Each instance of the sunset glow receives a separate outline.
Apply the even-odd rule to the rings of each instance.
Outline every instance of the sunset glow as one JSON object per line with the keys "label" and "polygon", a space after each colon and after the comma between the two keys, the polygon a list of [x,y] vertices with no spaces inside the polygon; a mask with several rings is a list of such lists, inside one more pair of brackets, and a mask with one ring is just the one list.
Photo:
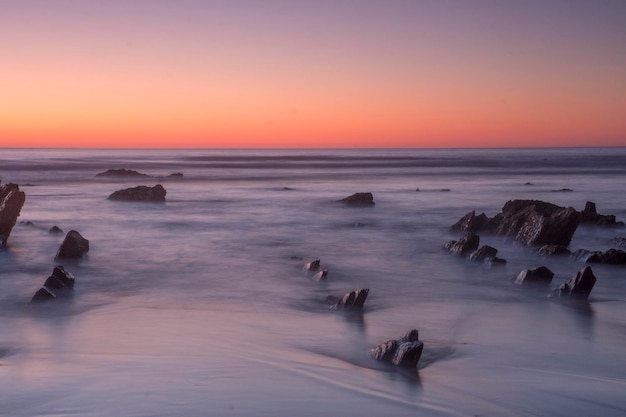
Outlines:
{"label": "sunset glow", "polygon": [[0,48],[4,52],[0,69],[0,147],[123,147],[262,148],[590,146],[626,146],[626,3],[606,1],[499,2],[423,1],[234,1],[228,2],[210,1],[27,1],[2,1]]}

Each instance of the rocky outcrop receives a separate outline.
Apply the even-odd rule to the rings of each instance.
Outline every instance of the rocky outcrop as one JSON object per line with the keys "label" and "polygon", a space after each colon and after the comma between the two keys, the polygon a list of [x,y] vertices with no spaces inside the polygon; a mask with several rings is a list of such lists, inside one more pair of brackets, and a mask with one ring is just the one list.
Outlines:
{"label": "rocky outcrop", "polygon": [[328,299],[332,304],[330,309],[337,310],[342,310],[346,309],[351,310],[355,310],[362,309],[367,298],[369,292],[369,288],[362,288],[350,292],[346,294],[340,299],[333,297],[329,297]]}
{"label": "rocky outcrop", "polygon": [[152,187],[146,186],[140,186],[116,191],[109,196],[107,200],[124,201],[160,202],[165,201],[166,191],[160,183]]}
{"label": "rocky outcrop", "polygon": [[594,225],[595,226],[611,228],[623,228],[625,225],[625,223],[621,221],[616,221],[616,217],[613,215],[602,215],[597,213],[596,207],[595,203],[591,202],[586,202],[584,210],[580,212],[580,219],[582,224]]}
{"label": "rocky outcrop", "polygon": [[514,282],[519,285],[536,285],[534,286],[542,285],[549,286],[553,279],[554,273],[544,266],[535,268],[524,270],[520,272]]}
{"label": "rocky outcrop", "polygon": [[468,213],[451,228],[456,231],[470,231],[475,232],[482,231],[491,232],[501,236],[510,237],[526,245],[568,245],[580,221],[579,213],[572,207],[567,208],[536,200],[509,200],[503,207],[501,212],[492,218],[487,217],[484,213],[476,217],[475,212]]}
{"label": "rocky outcrop", "polygon": [[0,247],[5,246],[8,239],[20,213],[25,201],[25,193],[19,190],[19,186],[16,184],[10,183],[5,185],[0,185]]}
{"label": "rocky outcrop", "polygon": [[305,265],[303,269],[310,271],[316,271],[320,269],[320,267],[321,263],[319,259],[316,259],[316,260],[309,262]]}
{"label": "rocky outcrop", "polygon": [[325,270],[320,270],[314,275],[313,276],[313,280],[318,281],[316,282],[328,280],[327,279],[328,275],[328,269],[323,269]]}
{"label": "rocky outcrop", "polygon": [[479,248],[480,237],[476,234],[472,232],[468,232],[463,235],[458,241],[453,240],[446,243],[444,247],[451,252],[460,255],[467,255]]}
{"label": "rocky outcrop", "polygon": [[53,270],[52,274],[48,277],[43,286],[34,295],[31,300],[31,302],[38,302],[50,300],[60,297],[70,295],[73,291],[75,279],[73,275],[64,269],[63,266],[56,266]]}
{"label": "rocky outcrop", "polygon": [[80,233],[74,230],[72,230],[67,233],[65,238],[60,246],[58,250],[55,258],[60,259],[74,259],[81,258],[85,253],[89,251],[89,241],[83,237]]}
{"label": "rocky outcrop", "polygon": [[400,338],[389,340],[370,350],[371,355],[378,360],[388,362],[394,365],[399,366],[416,368],[419,360],[423,351],[424,344],[419,339],[418,329],[409,330],[406,335]]}
{"label": "rocky outcrop", "polygon": [[49,233],[52,234],[62,234],[63,232],[64,231],[57,226],[55,225],[49,229]]}
{"label": "rocky outcrop", "polygon": [[375,204],[373,198],[373,194],[369,192],[359,192],[361,193],[356,193],[338,201],[347,205],[354,206],[371,206]]}
{"label": "rocky outcrop", "polygon": [[590,267],[586,266],[572,277],[568,282],[564,283],[550,294],[551,297],[568,297],[578,299],[587,299],[597,280]]}
{"label": "rocky outcrop", "polygon": [[572,258],[575,260],[587,263],[612,264],[617,265],[626,264],[626,252],[613,248],[604,252],[600,251],[591,251],[584,249],[579,249],[572,254]]}
{"label": "rocky outcrop", "polygon": [[570,255],[571,251],[566,247],[561,245],[544,245],[539,248],[538,253],[542,255],[553,256],[566,255]]}
{"label": "rocky outcrop", "polygon": [[122,169],[110,169],[104,172],[96,174],[96,177],[124,177],[128,178],[145,177],[150,177],[149,175],[133,170],[121,168]]}
{"label": "rocky outcrop", "polygon": [[626,248],[626,238],[624,237],[616,237],[610,241],[610,243],[617,247],[622,248]]}

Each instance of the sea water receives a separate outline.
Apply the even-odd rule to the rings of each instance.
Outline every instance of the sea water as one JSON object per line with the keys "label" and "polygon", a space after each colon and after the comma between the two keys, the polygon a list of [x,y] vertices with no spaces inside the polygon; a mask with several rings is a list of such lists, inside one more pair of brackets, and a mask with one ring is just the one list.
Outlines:
{"label": "sea water", "polygon": [[[572,277],[584,265],[568,257],[546,257],[503,237],[481,235],[481,243],[496,247],[507,266],[492,268],[449,254],[441,247],[458,236],[449,227],[471,210],[493,216],[511,199],[536,199],[582,210],[588,200],[596,203],[598,212],[626,220],[626,148],[602,149],[380,150],[84,150],[0,149],[0,180],[19,184],[27,199],[6,246],[0,253],[0,415],[15,417],[48,416],[369,416],[626,416],[626,266],[591,265],[598,280],[588,302],[564,303],[547,298],[548,289],[527,290],[511,283],[521,270],[545,265],[555,273],[553,288]],[[29,301],[58,263],[54,256],[64,236],[47,233],[54,224],[65,231],[78,230],[90,243],[90,252],[81,260],[60,262],[76,279],[73,297],[34,305]],[[417,328],[425,346],[418,370],[398,369],[370,358],[370,348]],[[605,251],[625,230],[579,227],[569,247]],[[166,203],[119,202],[106,199],[118,189],[159,183],[167,189]],[[331,310],[325,299],[360,288],[371,289],[362,314]],[[356,192],[373,192],[375,206],[347,207],[336,201]],[[317,258],[329,272],[327,281],[316,282],[302,266]],[[95,177],[98,173],[115,168],[133,169],[151,176],[142,178]],[[166,178],[177,171],[183,178]]]}

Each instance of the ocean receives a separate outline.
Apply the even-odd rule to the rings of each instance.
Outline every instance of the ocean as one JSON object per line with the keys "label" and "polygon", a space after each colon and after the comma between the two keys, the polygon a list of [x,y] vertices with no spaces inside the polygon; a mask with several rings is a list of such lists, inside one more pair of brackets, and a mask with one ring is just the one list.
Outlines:
{"label": "ocean", "polygon": [[[626,148],[575,148],[567,149],[475,149],[457,150],[385,149],[359,150],[170,150],[0,149],[0,181],[18,183],[27,199],[6,246],[0,253],[0,415],[9,417],[60,416],[102,417],[219,416],[500,416],[625,416],[626,404],[626,266],[591,265],[598,280],[587,302],[563,303],[547,297],[547,289],[527,289],[512,283],[521,270],[544,265],[554,272],[553,289],[567,280],[585,265],[569,257],[547,257],[501,236],[481,235],[481,243],[494,246],[507,265],[491,268],[444,251],[443,244],[460,236],[449,228],[471,209],[493,216],[511,199],[536,199],[582,210],[588,200],[596,203],[598,212],[626,221]],[[417,370],[400,369],[372,359],[369,349],[417,328],[425,348]],[[29,302],[58,263],[76,277],[73,297],[42,303]],[[573,249],[608,250],[613,238],[626,236],[626,230],[579,226],[569,247]],[[59,262],[53,258],[64,236],[47,233],[54,224],[65,232],[76,230],[91,243],[84,259]],[[166,203],[110,201],[106,197],[118,189],[159,183],[167,190]],[[333,311],[325,299],[360,288],[370,288],[363,312]],[[349,207],[336,201],[357,192],[372,192],[375,206]],[[152,176],[144,178],[95,177],[99,172],[119,168],[133,169]],[[316,282],[302,266],[317,258],[328,271],[328,280]],[[183,178],[166,178],[179,171]]]}

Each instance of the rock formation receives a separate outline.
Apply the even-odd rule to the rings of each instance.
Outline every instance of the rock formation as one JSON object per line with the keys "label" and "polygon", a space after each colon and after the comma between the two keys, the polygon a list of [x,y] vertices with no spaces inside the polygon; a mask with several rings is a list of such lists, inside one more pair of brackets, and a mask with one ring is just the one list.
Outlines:
{"label": "rock formation", "polygon": [[166,190],[164,188],[160,183],[152,187],[146,186],[140,186],[116,191],[108,197],[109,200],[122,201],[133,201],[156,202],[161,202],[165,201]]}
{"label": "rock formation", "polygon": [[62,259],[72,259],[81,258],[83,254],[89,251],[89,241],[80,235],[80,233],[74,230],[72,230],[67,233],[65,238],[60,246],[58,250],[55,258]]}
{"label": "rock formation", "polygon": [[385,361],[397,366],[412,367],[416,368],[424,347],[423,342],[419,341],[419,336],[417,328],[409,331],[406,335],[400,338],[389,340],[370,350],[371,355],[378,360]]}
{"label": "rock formation", "polygon": [[588,263],[611,264],[615,265],[626,264],[626,252],[613,248],[604,252],[600,251],[591,251],[584,249],[580,249],[572,253],[572,258],[578,261]]}
{"label": "rock formation", "polygon": [[356,193],[345,198],[339,201],[347,205],[356,206],[370,206],[375,204],[373,198],[373,194],[369,192],[359,192],[361,193]]}
{"label": "rock formation", "polygon": [[314,280],[317,281],[317,282],[326,280],[328,275],[328,269],[324,269],[317,272],[313,277]]}
{"label": "rock formation", "polygon": [[63,232],[64,231],[57,226],[55,225],[49,229],[49,233],[52,234],[62,234]]}
{"label": "rock formation", "polygon": [[539,248],[538,253],[544,255],[554,256],[563,255],[567,255],[571,254],[571,252],[567,247],[560,245],[544,245]]}
{"label": "rock formation", "polygon": [[568,282],[564,283],[550,294],[551,297],[567,297],[579,299],[587,299],[591,291],[597,280],[590,267],[586,266],[572,277]]}
{"label": "rock formation", "polygon": [[43,286],[34,295],[31,300],[31,302],[39,302],[53,299],[71,294],[73,290],[75,280],[74,276],[63,268],[63,266],[58,266],[53,269],[52,274],[48,277]]}
{"label": "rock formation", "polygon": [[487,260],[488,258],[492,258],[496,257],[498,251],[497,249],[487,245],[484,245],[469,255],[469,259],[473,261],[483,262]]}
{"label": "rock formation", "polygon": [[329,297],[329,301],[333,302],[330,309],[339,310],[348,309],[353,310],[358,309],[362,309],[367,298],[369,292],[369,288],[362,288],[350,292],[346,294],[340,299],[336,301],[336,297]]}
{"label": "rock formation", "polygon": [[621,221],[616,221],[616,217],[613,215],[602,215],[597,213],[596,207],[595,203],[587,201],[584,210],[580,212],[581,223],[593,225],[602,227],[615,228],[623,228],[625,225],[625,223]]}
{"label": "rock formation", "polygon": [[119,169],[110,169],[104,172],[98,173],[95,177],[149,177],[149,175],[133,170],[121,168]]}
{"label": "rock formation", "polygon": [[318,259],[315,260],[310,262],[305,265],[303,269],[311,271],[316,271],[320,269],[320,260]]}
{"label": "rock formation", "polygon": [[0,185],[0,247],[5,246],[8,239],[20,213],[22,207],[25,201],[25,193],[19,190],[19,186],[16,184],[11,183],[4,185]]}
{"label": "rock formation", "polygon": [[459,231],[470,231],[475,232],[484,231],[507,237],[512,237],[516,240],[526,245],[568,245],[580,221],[579,213],[572,207],[567,208],[536,200],[509,200],[503,207],[501,212],[492,218],[487,217],[484,213],[477,216],[474,212],[470,212],[452,226],[452,230]]}
{"label": "rock formation", "polygon": [[479,248],[480,237],[472,232],[468,232],[463,235],[458,241],[453,240],[446,243],[444,247],[453,253],[460,255],[467,255]]}
{"label": "rock formation", "polygon": [[535,268],[524,270],[520,272],[514,282],[519,285],[544,285],[549,286],[553,278],[554,273],[544,266]]}

